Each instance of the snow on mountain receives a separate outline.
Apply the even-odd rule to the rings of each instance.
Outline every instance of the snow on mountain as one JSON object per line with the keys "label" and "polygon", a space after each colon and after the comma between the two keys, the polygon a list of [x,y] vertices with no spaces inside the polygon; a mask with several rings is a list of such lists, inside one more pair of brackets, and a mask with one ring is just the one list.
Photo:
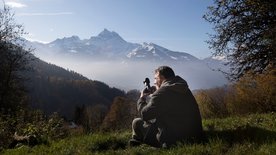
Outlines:
{"label": "snow on mountain", "polygon": [[228,61],[226,57],[227,56],[210,56],[212,57],[208,57],[202,60],[204,61],[202,62],[206,63],[206,64],[209,68],[213,70],[217,70],[227,72],[229,72],[230,67],[229,66],[227,63]]}
{"label": "snow on mountain", "polygon": [[77,45],[81,43],[81,41],[79,37],[77,36],[73,36],[71,37],[65,37],[62,39],[57,39],[54,41],[50,43],[49,42],[49,47],[57,46],[61,46],[70,48],[71,46],[71,48],[76,46]]}
{"label": "snow on mountain", "polygon": [[138,60],[146,60],[165,61],[187,61],[185,62],[192,61],[197,61],[199,60],[195,57],[187,53],[171,51],[167,49],[153,43],[146,43],[144,42],[143,44],[134,49],[129,53],[128,53],[127,57],[131,59]]}
{"label": "snow on mountain", "polygon": [[70,37],[65,37],[61,39],[57,39],[54,41],[47,44],[45,48],[47,48],[48,47],[50,51],[52,51],[56,53],[67,53],[65,52],[72,53],[78,53],[78,52],[83,50],[84,49],[80,46],[82,43],[82,42],[78,36],[72,36]]}
{"label": "snow on mountain", "polygon": [[127,52],[137,46],[136,44],[126,42],[120,35],[115,32],[107,31],[109,30],[105,29],[99,35],[95,37],[91,37],[90,39],[85,41],[85,45],[89,46],[93,46],[95,49],[90,53],[95,53],[96,50],[98,54],[109,57],[113,57],[126,55]]}
{"label": "snow on mountain", "polygon": [[114,39],[114,38],[123,42],[126,42],[119,34],[113,31],[112,32],[106,29],[105,29],[100,33],[98,34],[97,38],[98,38],[104,41],[107,40]]}
{"label": "snow on mountain", "polygon": [[185,78],[190,85],[192,89],[208,88],[218,86],[228,83],[222,73],[216,71],[216,69],[223,66],[221,57],[212,57],[201,60],[187,53],[174,51],[168,49],[152,43],[144,43],[140,44],[127,42],[117,33],[105,29],[96,36],[93,36],[88,39],[81,39],[77,36],[65,37],[46,44],[34,42],[29,42],[35,49],[35,55],[44,60],[60,66],[74,70],[92,79],[95,79],[106,82],[108,84],[124,89],[133,89],[141,88],[139,83],[136,82],[145,78],[145,76],[150,77],[152,72],[157,66],[164,65],[169,65],[181,76]]}
{"label": "snow on mountain", "polygon": [[220,56],[212,56],[211,59],[218,60],[218,61],[222,61],[226,62],[227,60],[226,56],[222,55]]}
{"label": "snow on mountain", "polygon": [[64,54],[68,55],[72,54],[76,57],[76,54],[94,57],[95,58],[115,58],[135,60],[143,60],[166,61],[198,61],[197,58],[187,53],[181,52],[171,51],[165,48],[160,46],[153,43],[144,43],[140,44],[127,42],[121,36],[115,32],[112,32],[106,29],[105,29],[96,36],[92,36],[90,39],[86,39],[82,40],[77,36],[65,37],[61,39],[57,39],[54,41],[47,44],[35,43],[31,44],[37,49],[36,52],[39,56],[43,52],[47,51],[47,53],[51,52],[54,54]]}

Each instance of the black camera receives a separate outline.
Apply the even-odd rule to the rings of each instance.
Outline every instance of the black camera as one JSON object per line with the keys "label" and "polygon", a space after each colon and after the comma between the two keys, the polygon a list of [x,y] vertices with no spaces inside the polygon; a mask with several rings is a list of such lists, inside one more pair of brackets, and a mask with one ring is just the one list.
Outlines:
{"label": "black camera", "polygon": [[150,82],[149,78],[145,78],[145,80],[143,82],[147,89],[150,90]]}
{"label": "black camera", "polygon": [[143,82],[146,87],[144,91],[144,93],[148,93],[151,94],[156,90],[155,87],[151,87],[150,85],[150,81],[149,78],[145,78],[145,80]]}

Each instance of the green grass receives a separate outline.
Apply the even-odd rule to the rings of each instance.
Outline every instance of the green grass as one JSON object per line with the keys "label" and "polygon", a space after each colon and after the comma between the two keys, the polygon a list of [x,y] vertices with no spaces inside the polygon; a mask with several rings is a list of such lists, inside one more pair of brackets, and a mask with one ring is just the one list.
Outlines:
{"label": "green grass", "polygon": [[53,141],[46,145],[41,145],[30,148],[31,147],[24,146],[14,149],[4,150],[1,154],[44,154],[70,155],[81,154],[138,154],[136,155],[145,154],[157,154],[155,155],[169,154],[173,155],[178,154],[200,154],[204,155],[209,154],[227,154],[231,155],[242,154],[276,154],[276,113],[271,113],[269,114],[257,114],[240,117],[231,117],[223,119],[215,119],[203,120],[203,124],[207,139],[206,143],[194,144],[179,144],[176,146],[169,149],[159,149],[144,145],[137,147],[129,147],[127,144],[128,140],[131,136],[131,131],[111,133],[100,133],[75,137],[71,137],[58,141]]}

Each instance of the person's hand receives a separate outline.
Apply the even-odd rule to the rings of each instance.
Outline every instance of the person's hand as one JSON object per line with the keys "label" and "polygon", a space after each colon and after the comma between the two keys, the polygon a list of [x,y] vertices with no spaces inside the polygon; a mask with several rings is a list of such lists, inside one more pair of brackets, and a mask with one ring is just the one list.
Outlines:
{"label": "person's hand", "polygon": [[140,98],[144,98],[145,99],[149,94],[150,96],[150,93],[148,89],[149,88],[145,88],[141,91]]}
{"label": "person's hand", "polygon": [[144,88],[141,92],[140,98],[145,98],[156,91],[156,87],[155,86],[151,86],[150,89],[146,88]]}
{"label": "person's hand", "polygon": [[151,94],[155,92],[157,90],[156,86],[151,86],[150,90]]}

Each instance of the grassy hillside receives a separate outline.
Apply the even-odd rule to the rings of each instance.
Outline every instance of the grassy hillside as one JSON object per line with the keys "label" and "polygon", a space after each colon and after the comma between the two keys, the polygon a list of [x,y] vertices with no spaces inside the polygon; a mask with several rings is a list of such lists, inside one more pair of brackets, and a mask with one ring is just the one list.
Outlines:
{"label": "grassy hillside", "polygon": [[2,154],[159,154],[234,154],[276,154],[276,113],[271,113],[269,114],[257,114],[239,117],[231,117],[223,119],[215,119],[203,120],[204,129],[208,140],[204,143],[198,144],[179,144],[179,145],[169,149],[158,149],[150,147],[146,145],[142,145],[138,147],[129,147],[127,144],[128,139],[132,136],[130,131],[109,133],[100,133],[88,135],[72,137],[63,140],[50,142],[48,145],[42,145],[31,148],[26,146],[22,146],[16,149],[4,150]]}

